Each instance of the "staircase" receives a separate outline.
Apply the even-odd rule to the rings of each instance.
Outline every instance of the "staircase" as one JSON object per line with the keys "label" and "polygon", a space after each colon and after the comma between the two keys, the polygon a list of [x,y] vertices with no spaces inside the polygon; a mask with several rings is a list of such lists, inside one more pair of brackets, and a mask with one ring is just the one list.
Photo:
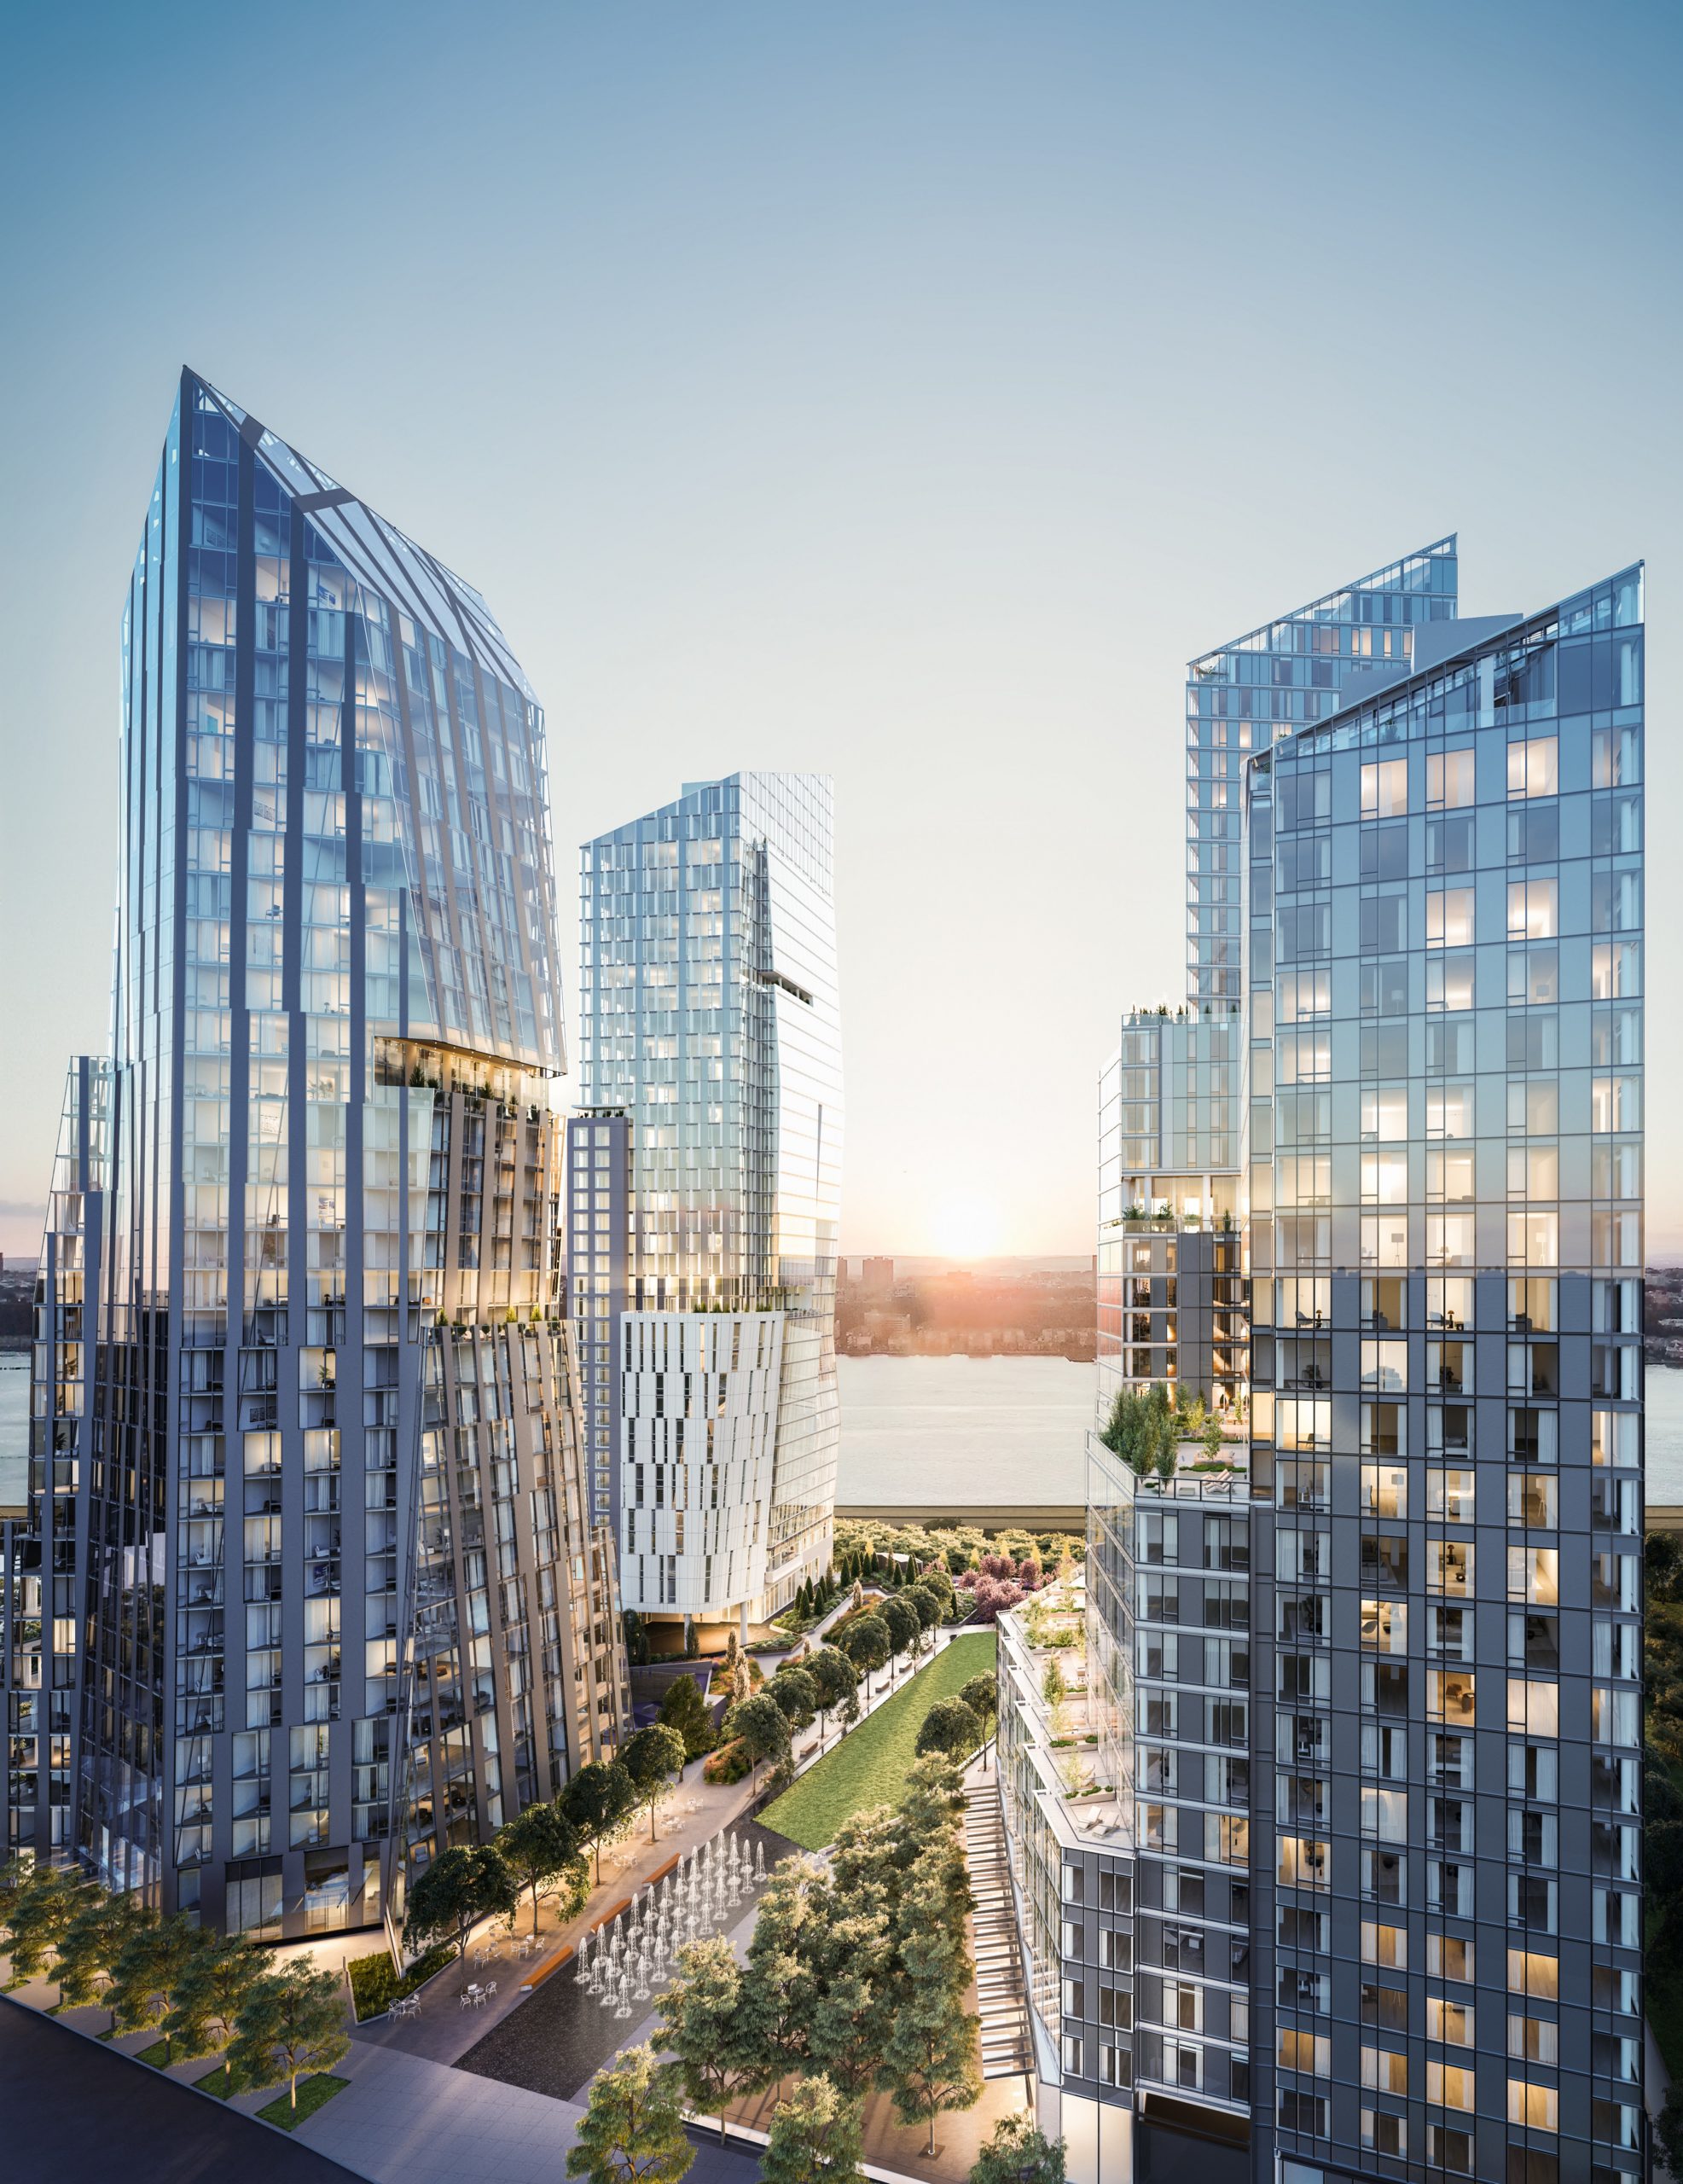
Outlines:
{"label": "staircase", "polygon": [[973,1931],[984,2078],[991,2079],[1030,2075],[1034,2068],[1034,2051],[1023,1982],[1022,1965],[1008,1873],[1007,1853],[996,1774],[971,1773],[966,1780],[965,1855],[974,1902]]}

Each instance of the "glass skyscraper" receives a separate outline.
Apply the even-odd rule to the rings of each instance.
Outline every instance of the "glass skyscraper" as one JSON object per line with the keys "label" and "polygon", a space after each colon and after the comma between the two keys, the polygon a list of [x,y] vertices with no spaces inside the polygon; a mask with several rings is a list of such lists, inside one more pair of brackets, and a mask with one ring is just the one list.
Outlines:
{"label": "glass skyscraper", "polygon": [[[1409,660],[1417,630],[1456,613],[1458,566],[1455,537],[1452,534],[1206,653],[1189,664],[1187,685],[1187,996],[1194,1007],[1236,1005],[1241,997],[1240,961],[1244,927],[1241,886],[1243,773],[1251,754],[1338,709],[1369,677],[1392,675]],[[1232,1151],[1213,1166],[1238,1165]]]}
{"label": "glass skyscraper", "polygon": [[746,772],[685,787],[678,800],[583,846],[581,1114],[572,1127],[571,1278],[597,1512],[616,1525],[625,1606],[641,1614],[712,1623],[775,1612],[830,1560],[839,1424],[833,1333],[842,1130],[839,1020],[833,922],[830,783],[820,775]]}
{"label": "glass skyscraper", "polygon": [[[1610,2184],[1643,2171],[1640,1850],[1641,1203],[1643,667],[1639,569],[1535,615],[1455,619],[1451,540],[1193,665],[1197,720],[1238,718],[1247,755],[1233,780],[1233,901],[1244,908],[1239,989],[1128,1019],[1100,1083],[1100,1428],[1090,1441],[1083,1704],[1098,1784],[1077,1777],[1043,1705],[1030,1618],[1004,1619],[1001,1772],[1039,2038],[1041,2108],[1069,2134],[1076,2184],[1180,2171],[1322,2184],[1343,2177],[1471,2175],[1498,2184]],[[1157,1383],[1225,1413],[1214,1455],[1186,1443],[1168,1470],[1131,1463],[1111,1406]]]}
{"label": "glass skyscraper", "polygon": [[1248,790],[1251,1246],[1252,1271],[1256,1751],[1274,1761],[1274,1797],[1252,1807],[1259,2106],[1291,2175],[1430,2170],[1533,2184],[1637,2176],[1643,2168],[1640,1850],[1643,649],[1641,573],[1633,568],[1541,613],[1446,628],[1397,684],[1252,759]]}
{"label": "glass skyscraper", "polygon": [[29,1521],[7,1540],[8,1833],[12,1846],[76,1855],[113,1883],[229,1928],[272,1938],[399,1915],[406,1879],[438,1847],[485,1833],[612,1744],[622,1706],[609,1539],[589,1522],[562,1297],[560,993],[542,713],[482,598],[442,564],[199,377],[183,373],[122,623],[121,854],[111,1053],[73,1064],[38,1294]]}

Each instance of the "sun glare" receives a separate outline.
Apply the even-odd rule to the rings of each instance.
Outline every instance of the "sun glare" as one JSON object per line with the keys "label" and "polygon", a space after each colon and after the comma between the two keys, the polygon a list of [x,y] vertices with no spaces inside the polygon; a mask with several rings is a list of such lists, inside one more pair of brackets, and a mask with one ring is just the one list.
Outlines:
{"label": "sun glare", "polygon": [[996,1208],[978,1199],[966,1197],[946,1200],[937,1209],[933,1238],[936,1249],[944,1256],[960,1259],[972,1259],[989,1256],[997,1252],[999,1227]]}

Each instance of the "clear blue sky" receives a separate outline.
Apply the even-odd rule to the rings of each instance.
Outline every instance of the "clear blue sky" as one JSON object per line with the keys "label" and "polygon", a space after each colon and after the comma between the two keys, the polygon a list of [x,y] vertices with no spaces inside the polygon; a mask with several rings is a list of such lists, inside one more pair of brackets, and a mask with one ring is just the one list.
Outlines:
{"label": "clear blue sky", "polygon": [[113,856],[118,616],[177,370],[189,360],[485,590],[548,710],[560,881],[571,896],[578,840],[674,794],[681,781],[745,765],[814,766],[837,777],[848,1077],[847,1249],[939,1249],[956,1225],[1000,1249],[1086,1251],[1091,1228],[1094,1077],[1122,1002],[1181,991],[1181,675],[1190,654],[1453,527],[1468,611],[1537,606],[1645,554],[1651,627],[1651,1245],[1683,1246],[1683,1153],[1675,1126],[1683,861],[1663,853],[1683,819],[1671,700],[1680,621],[1680,167],[1674,121],[1683,14],[1675,5],[1159,6],[990,0],[690,0],[573,6],[298,5],[281,12],[154,3],[14,11],[1,73],[0,640],[6,667],[0,823],[0,1246],[35,1251],[66,1054],[104,1038]]}

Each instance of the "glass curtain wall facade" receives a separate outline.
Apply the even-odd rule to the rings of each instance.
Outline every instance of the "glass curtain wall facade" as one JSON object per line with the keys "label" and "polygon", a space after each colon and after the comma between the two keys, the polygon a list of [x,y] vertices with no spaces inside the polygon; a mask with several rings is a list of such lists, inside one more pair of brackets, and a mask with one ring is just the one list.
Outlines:
{"label": "glass curtain wall facade", "polygon": [[[1040,2043],[1042,2112],[1069,2131],[1075,2184],[1182,2171],[1327,2184],[1345,2177],[1472,2175],[1492,2184],[1608,2184],[1643,2173],[1640,1843],[1643,665],[1639,568],[1536,615],[1457,619],[1451,540],[1205,661],[1204,700],[1303,687],[1304,712],[1252,718],[1235,826],[1243,996],[1128,1017],[1100,1084],[1100,1432],[1089,1438],[1086,1707],[1117,1814],[1062,1867],[1062,1919],[1036,1910],[1078,1804],[1059,1788],[1028,1669],[1001,1654],[1001,1744],[1018,1770],[1005,1801]],[[1224,1337],[1246,1429],[1136,1471],[1102,1433],[1117,1394],[1158,1384],[1219,1398]],[[1133,1908],[1129,1978],[1082,1922],[1095,1858]],[[1237,1269],[1206,1263],[1210,1221],[1233,1205]],[[1224,1172],[1213,1149],[1230,1086],[1241,1135]],[[1093,2106],[1131,2107],[1132,2137],[1093,2119]]]}
{"label": "glass curtain wall facade", "polygon": [[75,1068],[38,1299],[30,1524],[10,1542],[13,1605],[52,1585],[55,1610],[33,1670],[9,1664],[11,1720],[43,1724],[8,1778],[9,1839],[73,1851],[109,1881],[230,1929],[278,1937],[399,1915],[406,1877],[439,1847],[490,1828],[612,1742],[624,1682],[612,1630],[611,1538],[590,1533],[561,1287],[561,1145],[553,1087],[563,1060],[542,713],[480,595],[206,382],[184,373],[123,619],[122,828],[111,1055]]}
{"label": "glass curtain wall facade", "polygon": [[1241,833],[1244,770],[1251,753],[1267,748],[1274,738],[1327,717],[1357,692],[1364,677],[1394,673],[1408,663],[1417,629],[1455,616],[1458,578],[1457,541],[1452,534],[1212,650],[1189,664],[1187,685],[1187,996],[1193,1007],[1233,1008],[1242,1000]]}
{"label": "glass curtain wall facade", "polygon": [[1254,1323],[1257,1755],[1274,1763],[1274,1799],[1255,1806],[1259,2118],[1273,2122],[1288,2175],[1458,2174],[1518,2184],[1610,2183],[1643,2170],[1640,1842],[1643,663],[1639,569],[1418,668],[1404,683],[1252,759],[1250,787],[1250,1196]]}
{"label": "glass curtain wall facade", "polygon": [[573,1309],[579,1324],[617,1321],[618,1420],[606,1409],[592,1432],[619,1433],[616,1515],[625,1606],[647,1616],[711,1621],[773,1613],[830,1560],[839,1422],[833,1335],[842,1130],[839,1019],[833,923],[830,784],[822,776],[746,772],[687,787],[676,802],[583,845],[582,1096],[594,1143],[600,1115],[622,1114],[630,1139],[630,1208],[625,1226],[599,1225],[595,1197],[576,1189],[572,1209]]}

